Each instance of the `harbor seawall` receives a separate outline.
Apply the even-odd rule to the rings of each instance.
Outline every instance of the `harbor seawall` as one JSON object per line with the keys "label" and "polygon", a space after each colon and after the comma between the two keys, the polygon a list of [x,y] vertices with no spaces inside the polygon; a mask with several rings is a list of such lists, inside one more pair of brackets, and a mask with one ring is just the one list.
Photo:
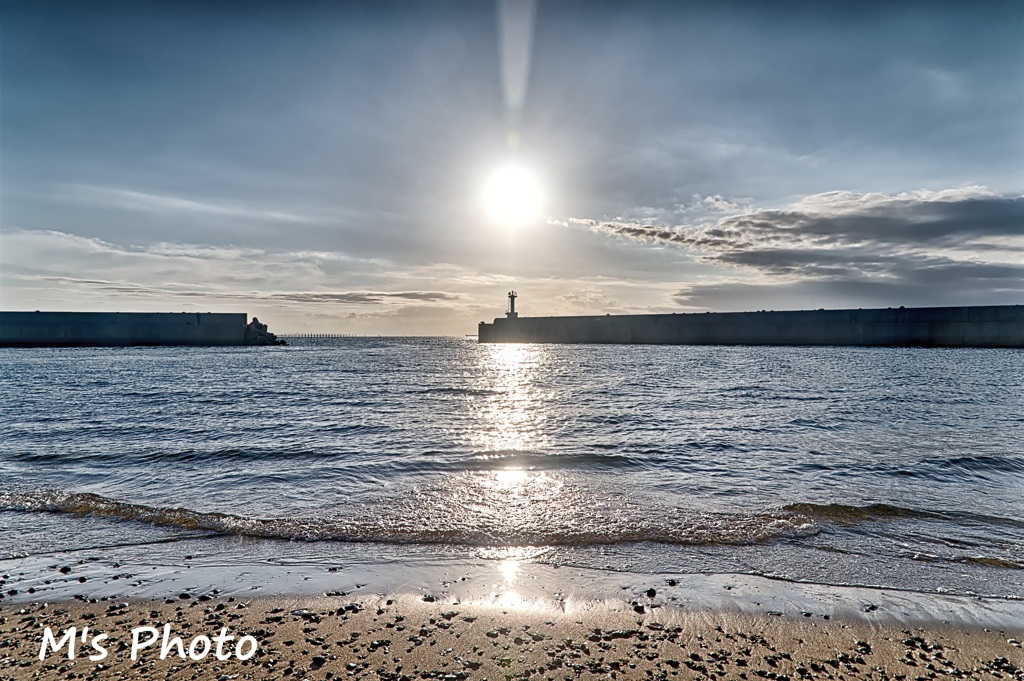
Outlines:
{"label": "harbor seawall", "polygon": [[247,313],[183,313],[101,312],[0,312],[0,347],[54,347],[174,345],[219,346],[244,345],[246,341]]}
{"label": "harbor seawall", "polygon": [[481,321],[478,332],[479,343],[544,343],[625,344],[903,346],[946,347],[1024,347],[1024,305],[992,306],[757,312],[546,317],[517,317],[497,318],[490,324]]}

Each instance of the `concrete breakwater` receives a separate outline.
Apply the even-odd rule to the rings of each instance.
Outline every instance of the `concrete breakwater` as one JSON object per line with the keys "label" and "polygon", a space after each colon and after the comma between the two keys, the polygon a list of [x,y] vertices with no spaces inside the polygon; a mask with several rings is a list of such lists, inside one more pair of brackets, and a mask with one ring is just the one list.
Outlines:
{"label": "concrete breakwater", "polygon": [[0,347],[76,347],[99,346],[148,346],[171,345],[218,346],[259,345],[284,344],[256,318],[247,323],[246,313],[48,312],[0,312]]}
{"label": "concrete breakwater", "polygon": [[676,344],[888,346],[959,347],[1024,347],[1024,305],[994,306],[788,311],[546,317],[519,317],[514,311],[490,324],[479,323],[478,338],[482,343]]}

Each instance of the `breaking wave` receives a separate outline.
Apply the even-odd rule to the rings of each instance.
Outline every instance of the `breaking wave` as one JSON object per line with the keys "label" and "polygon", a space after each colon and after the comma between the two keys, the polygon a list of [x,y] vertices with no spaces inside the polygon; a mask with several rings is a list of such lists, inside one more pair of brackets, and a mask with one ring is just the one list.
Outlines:
{"label": "breaking wave", "polygon": [[944,515],[928,511],[918,510],[885,504],[873,504],[861,506],[838,504],[795,503],[785,506],[784,510],[797,514],[801,514],[820,521],[848,524],[854,524],[865,521],[882,521],[900,519],[943,519]]}
{"label": "breaking wave", "polygon": [[784,506],[784,511],[805,516],[816,522],[823,522],[853,525],[864,522],[881,522],[905,520],[916,520],[935,521],[944,523],[1018,527],[1024,527],[1024,521],[1007,518],[960,511],[941,512],[921,509],[915,509],[886,504],[872,504],[861,506],[838,504],[795,503]]}
{"label": "breaking wave", "polygon": [[421,494],[414,500],[379,510],[375,517],[354,516],[253,518],[234,514],[122,502],[96,494],[53,491],[0,493],[0,511],[55,513],[149,524],[179,529],[267,539],[314,542],[319,541],[486,546],[582,546],[649,542],[682,545],[741,545],[814,535],[820,530],[809,518],[788,512],[752,514],[732,513],[703,513],[673,509],[652,510],[624,504],[611,510],[580,502],[557,507],[534,503],[536,499],[515,500],[515,494],[505,495],[512,501],[497,507],[482,507],[480,503],[449,504],[432,492]]}

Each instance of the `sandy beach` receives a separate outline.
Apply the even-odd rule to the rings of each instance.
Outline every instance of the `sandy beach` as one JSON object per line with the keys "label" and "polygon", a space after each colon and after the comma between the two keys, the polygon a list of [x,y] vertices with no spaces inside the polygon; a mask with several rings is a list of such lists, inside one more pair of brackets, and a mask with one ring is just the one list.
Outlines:
{"label": "sandy beach", "polygon": [[[184,594],[156,601],[99,600],[95,602],[25,603],[0,607],[0,679],[126,678],[209,679],[480,679],[679,678],[712,679],[890,679],[920,681],[939,678],[1024,679],[1024,625],[1016,629],[956,626],[883,624],[823,615],[782,615],[687,609],[660,604],[656,590],[643,601],[574,603],[569,609],[535,603],[509,608],[410,595],[363,597],[276,597],[251,600]],[[162,633],[166,624],[185,652],[196,637],[233,636],[221,649],[223,661],[200,638],[191,649],[200,660],[183,659],[172,641],[167,659],[160,660],[161,639],[132,653],[133,629],[151,627]],[[67,659],[67,646],[39,660],[45,627],[50,627],[57,640],[72,625],[78,634],[75,660]],[[82,627],[90,627],[86,639],[105,632],[107,656],[100,662],[88,659],[98,651],[82,642]],[[256,640],[259,649],[244,662],[234,656],[236,641],[247,634]],[[144,629],[137,639],[145,644],[151,633]]]}

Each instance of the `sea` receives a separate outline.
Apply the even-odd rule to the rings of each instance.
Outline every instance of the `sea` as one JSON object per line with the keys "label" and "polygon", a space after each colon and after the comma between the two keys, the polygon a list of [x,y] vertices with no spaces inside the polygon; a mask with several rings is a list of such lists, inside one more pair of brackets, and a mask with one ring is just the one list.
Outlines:
{"label": "sea", "polygon": [[425,564],[456,578],[455,565],[518,565],[605,575],[748,575],[784,582],[1024,599],[1024,351],[1012,349],[663,346],[480,344],[473,338],[371,338],[295,339],[288,346],[252,348],[181,347],[0,349],[0,585],[7,600],[99,592],[153,597],[187,590],[290,592],[334,587],[342,594],[388,574],[388,588],[399,589]]}

